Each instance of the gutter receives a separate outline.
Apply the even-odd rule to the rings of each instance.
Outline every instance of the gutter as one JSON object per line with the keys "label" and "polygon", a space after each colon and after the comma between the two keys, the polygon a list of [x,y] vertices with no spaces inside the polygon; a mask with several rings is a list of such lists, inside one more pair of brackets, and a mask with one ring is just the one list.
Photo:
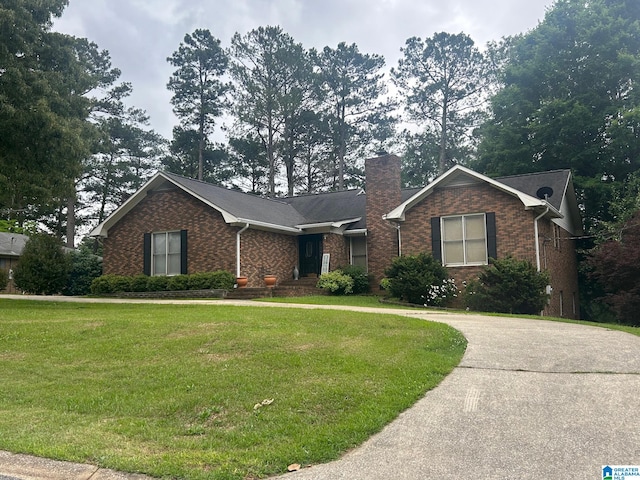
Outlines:
{"label": "gutter", "polygon": [[240,270],[241,266],[240,257],[241,248],[240,247],[240,240],[241,234],[249,228],[249,223],[246,223],[244,227],[237,232],[236,237],[236,277],[240,277]]}

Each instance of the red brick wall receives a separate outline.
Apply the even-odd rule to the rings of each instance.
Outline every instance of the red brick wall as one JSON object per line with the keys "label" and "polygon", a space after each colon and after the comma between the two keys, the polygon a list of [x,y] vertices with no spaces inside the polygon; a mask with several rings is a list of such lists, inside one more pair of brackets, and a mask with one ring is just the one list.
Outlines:
{"label": "red brick wall", "polygon": [[177,189],[172,191],[152,192],[121,220],[109,230],[108,236],[104,241],[104,274],[134,275],[143,273],[143,233],[181,230],[187,230],[187,250],[188,273],[212,271],[222,269],[235,273],[235,233],[237,229],[227,225],[220,214],[196,199]]}
{"label": "red brick wall", "polygon": [[[241,228],[227,225],[219,213],[181,190],[174,190],[151,193],[108,232],[108,238],[104,239],[104,274],[133,275],[143,273],[143,233],[179,230],[187,230],[188,253],[187,251],[188,273],[212,271],[221,269],[236,273],[236,234]],[[297,261],[297,237],[249,229],[241,234],[241,274],[250,277],[249,286],[263,286],[262,276],[267,273],[275,274],[280,279],[289,278]]]}
{"label": "red brick wall", "polygon": [[550,283],[553,289],[549,304],[545,310],[545,315],[569,318],[580,318],[578,289],[577,268],[577,261],[575,249],[575,242],[571,237],[570,233],[556,226],[549,220],[540,220],[539,225],[541,268],[549,272],[550,276]]}
{"label": "red brick wall", "polygon": [[264,286],[263,277],[266,273],[276,275],[278,283],[292,278],[294,266],[298,264],[298,238],[294,236],[284,235],[276,233],[256,230],[250,228],[241,234],[241,275],[247,276],[249,280],[248,287],[257,287]]}
{"label": "red brick wall", "polygon": [[[495,212],[496,221],[497,254],[499,259],[511,254],[514,258],[527,260],[536,265],[534,221],[536,215],[531,211],[527,211],[518,199],[485,184],[465,186],[436,189],[432,194],[406,213],[406,220],[402,224],[402,254],[416,254],[423,251],[432,252],[430,218],[450,215]],[[559,315],[560,291],[563,290],[564,304],[564,316],[573,316],[572,301],[574,293],[577,303],[577,269],[573,242],[565,239],[562,243],[563,251],[551,251],[545,238],[550,238],[551,226],[550,220],[539,220],[539,240],[541,256],[541,268],[549,270],[553,292],[549,305],[545,310],[546,315]],[[459,287],[466,281],[476,277],[483,268],[476,266],[448,268]]]}
{"label": "red brick wall", "polygon": [[349,239],[341,235],[329,233],[324,235],[323,240],[323,253],[330,253],[330,258],[329,269],[332,271],[343,266],[349,265],[350,260]]}
{"label": "red brick wall", "polygon": [[401,181],[400,158],[394,155],[386,155],[365,160],[366,188],[366,215],[367,233],[368,267],[369,274],[372,275],[372,291],[377,292],[379,283],[384,276],[384,270],[389,266],[391,261],[398,253],[398,236],[396,228],[382,217],[401,204]]}

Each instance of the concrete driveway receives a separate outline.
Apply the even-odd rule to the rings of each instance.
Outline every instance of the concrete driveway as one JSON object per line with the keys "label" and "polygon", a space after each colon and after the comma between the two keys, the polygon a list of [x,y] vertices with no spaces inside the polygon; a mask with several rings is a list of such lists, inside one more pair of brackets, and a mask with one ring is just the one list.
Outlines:
{"label": "concrete driveway", "polygon": [[[337,461],[313,466],[275,478],[293,480],[323,479],[375,480],[474,479],[532,479],[549,478],[602,479],[602,465],[640,465],[640,337],[602,328],[535,320],[399,310],[361,308],[356,310],[397,314],[444,322],[460,330],[468,340],[468,348],[460,365],[436,388],[379,433]],[[325,307],[261,303],[261,307],[279,307],[352,309],[348,307]],[[82,478],[78,477],[21,477],[18,470],[3,471],[0,461],[0,475],[10,473],[15,478]],[[255,305],[255,302],[223,301],[227,304]],[[178,300],[162,303],[184,303]]]}
{"label": "concrete driveway", "polygon": [[538,479],[543,478],[602,479],[602,465],[640,465],[640,337],[601,328],[534,320],[479,316],[406,312],[401,314],[444,322],[460,330],[468,339],[468,349],[460,365],[436,388],[379,433],[338,461],[301,470],[277,478],[293,480],[320,479],[379,480],[470,479]]}

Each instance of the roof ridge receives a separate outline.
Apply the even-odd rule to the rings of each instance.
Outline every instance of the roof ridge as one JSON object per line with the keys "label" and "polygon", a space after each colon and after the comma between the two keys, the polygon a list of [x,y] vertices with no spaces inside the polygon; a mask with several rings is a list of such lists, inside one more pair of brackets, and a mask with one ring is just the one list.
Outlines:
{"label": "roof ridge", "polygon": [[251,193],[236,189],[227,187],[220,185],[188,177],[170,172],[160,171],[162,174],[193,182],[199,183],[204,185],[208,187],[214,187],[223,190],[227,192],[232,192],[263,200],[267,200],[281,204],[289,204],[281,199],[260,195],[256,195]]}
{"label": "roof ridge", "polygon": [[571,169],[567,168],[565,169],[560,169],[550,170],[535,172],[519,174],[506,175],[502,176],[492,177],[495,179],[501,178],[501,179],[517,177],[530,176],[562,172],[571,172]]}

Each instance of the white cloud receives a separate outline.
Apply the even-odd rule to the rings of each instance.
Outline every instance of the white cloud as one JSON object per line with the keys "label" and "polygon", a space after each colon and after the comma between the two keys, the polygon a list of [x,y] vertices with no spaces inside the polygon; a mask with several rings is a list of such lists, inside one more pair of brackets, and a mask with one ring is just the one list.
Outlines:
{"label": "white cloud", "polygon": [[254,28],[267,25],[279,25],[296,40],[308,48],[335,47],[339,42],[356,43],[362,52],[383,55],[389,67],[396,64],[406,39],[413,36],[428,37],[437,32],[468,33],[480,47],[488,41],[530,30],[543,18],[545,9],[553,0],[450,0],[446,2],[432,2],[409,0],[238,0],[230,1],[178,0],[73,0],[53,28],[59,31],[88,38],[110,52],[114,65],[123,71],[122,79],[131,82],[134,88],[131,105],[147,110],[154,128],[163,135],[170,136],[175,120],[172,114],[166,84],[173,68],[165,60],[176,49],[186,33],[190,33],[196,28],[207,28],[227,47],[234,32],[244,34]]}

